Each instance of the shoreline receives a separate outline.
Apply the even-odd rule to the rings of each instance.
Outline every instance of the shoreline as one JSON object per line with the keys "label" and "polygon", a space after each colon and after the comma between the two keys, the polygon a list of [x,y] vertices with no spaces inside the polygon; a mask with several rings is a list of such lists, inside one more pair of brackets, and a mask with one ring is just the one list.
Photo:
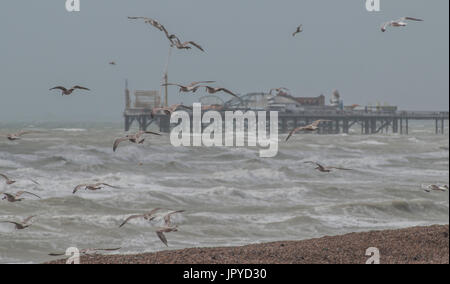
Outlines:
{"label": "shoreline", "polygon": [[[365,264],[370,257],[366,255],[366,250],[370,247],[376,247],[379,251],[381,264],[449,264],[449,224],[378,231],[361,232],[296,241],[280,241],[229,247],[192,248],[128,255],[91,255],[81,256],[80,264]],[[46,264],[65,264],[65,259],[48,262]]]}

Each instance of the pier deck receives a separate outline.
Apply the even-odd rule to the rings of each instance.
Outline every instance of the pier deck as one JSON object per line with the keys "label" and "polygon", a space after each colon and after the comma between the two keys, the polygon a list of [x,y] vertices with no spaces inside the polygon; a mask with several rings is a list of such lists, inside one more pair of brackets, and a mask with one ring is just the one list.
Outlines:
{"label": "pier deck", "polygon": [[[329,134],[349,133],[351,127],[360,127],[362,134],[369,134],[386,133],[390,131],[393,133],[409,134],[409,122],[416,120],[428,120],[435,121],[435,134],[444,134],[445,122],[449,120],[449,112],[416,111],[379,112],[375,111],[356,110],[354,111],[328,111],[324,112],[318,111],[307,111],[296,113],[290,113],[278,112],[279,128],[280,132],[287,132],[298,126],[306,125],[318,119],[331,120],[328,122],[322,122],[319,127],[318,133]],[[125,123],[125,132],[130,129],[135,120],[138,124],[140,130],[146,130],[151,124],[156,123],[161,132],[169,132],[171,127],[170,122],[170,118],[166,115],[157,115],[151,118],[151,110],[147,109],[133,108],[127,108],[124,113]],[[253,110],[240,109],[244,112]],[[225,111],[221,111],[222,119]],[[267,111],[267,119],[269,119],[269,112]]]}

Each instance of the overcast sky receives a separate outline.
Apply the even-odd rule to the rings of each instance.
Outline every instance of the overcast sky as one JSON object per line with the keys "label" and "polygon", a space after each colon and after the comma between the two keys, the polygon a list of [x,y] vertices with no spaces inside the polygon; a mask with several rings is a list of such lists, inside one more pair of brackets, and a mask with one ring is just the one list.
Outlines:
{"label": "overcast sky", "polygon": [[[202,80],[216,80],[219,85],[239,93],[266,91],[273,87],[287,86],[295,96],[317,96],[323,93],[329,99],[333,89],[338,89],[346,105],[388,103],[406,110],[448,110],[449,96],[449,0],[381,0],[381,12],[367,12],[364,0],[352,1],[320,0],[190,0],[81,0],[81,12],[66,12],[64,0],[33,1],[29,0],[2,0],[0,6],[0,121],[48,120],[52,121],[121,120],[124,107],[124,80],[128,78],[131,90],[159,90],[168,52],[168,42],[163,33],[141,22],[127,20],[127,16],[147,16],[158,20],[172,33],[177,34],[183,41],[192,40],[200,44],[207,53],[196,50],[173,50],[169,68],[169,81],[181,83]],[[412,22],[405,28],[393,28],[382,34],[380,27],[383,22],[404,16],[424,18],[425,22]],[[78,92],[73,96],[62,96],[56,91],[48,91],[52,87],[58,85],[70,86],[80,84],[92,89],[90,93]],[[193,94],[178,94],[177,88],[170,88],[170,103],[190,103],[204,94],[203,90]],[[304,32],[293,38],[291,34],[299,24],[303,24]],[[116,66],[108,65],[110,61],[118,62]],[[222,99],[228,99],[229,95],[221,94]]]}

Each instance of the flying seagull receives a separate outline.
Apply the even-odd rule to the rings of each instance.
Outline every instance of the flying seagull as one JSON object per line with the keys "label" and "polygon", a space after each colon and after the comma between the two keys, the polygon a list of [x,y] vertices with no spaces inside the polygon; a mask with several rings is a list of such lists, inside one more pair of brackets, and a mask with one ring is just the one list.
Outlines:
{"label": "flying seagull", "polygon": [[315,169],[322,172],[331,172],[332,169],[343,170],[353,170],[351,169],[336,167],[326,167],[316,162],[308,161],[303,163],[309,163],[317,165],[317,167]]}
{"label": "flying seagull", "polygon": [[143,218],[146,220],[151,221],[156,218],[155,217],[154,214],[159,210],[162,208],[156,208],[147,213],[141,214],[132,215],[128,217],[125,221],[120,224],[119,228],[122,227],[128,222],[133,219],[139,218]]}
{"label": "flying seagull", "polygon": [[287,140],[295,133],[302,130],[307,131],[314,131],[318,129],[319,128],[318,125],[322,122],[331,121],[329,120],[317,120],[312,123],[308,125],[304,126],[298,127],[292,130],[287,137],[285,141],[289,141]]}
{"label": "flying seagull", "polygon": [[0,173],[0,177],[4,178],[6,183],[6,184],[10,185],[15,183],[16,181],[11,179],[5,175]]}
{"label": "flying seagull", "polygon": [[124,137],[120,138],[119,138],[114,141],[113,150],[115,152],[118,146],[121,142],[127,141],[138,144],[142,144],[143,143],[145,139],[141,139],[141,136],[144,134],[151,134],[161,136],[161,134],[149,131],[140,131],[135,134],[129,134]]}
{"label": "flying seagull", "polygon": [[427,192],[436,191],[442,191],[444,192],[449,190],[449,186],[447,185],[438,185],[432,184],[427,186],[423,189]]}
{"label": "flying seagull", "polygon": [[179,104],[177,104],[167,107],[156,107],[152,109],[151,115],[152,119],[157,113],[162,112],[167,115],[170,116],[171,116],[174,111],[181,107],[187,109],[192,110],[192,108],[190,107]]}
{"label": "flying seagull", "polygon": [[203,87],[198,85],[204,83],[215,83],[215,81],[196,81],[198,82],[193,82],[187,85],[183,85],[174,83],[166,83],[161,85],[164,86],[178,86],[179,88],[179,92],[196,92],[199,87]]}
{"label": "flying seagull", "polygon": [[165,233],[171,232],[175,232],[179,230],[177,228],[176,226],[174,227],[167,227],[159,228],[156,232],[157,235],[162,242],[167,246],[168,246],[168,243],[166,238],[164,234]]}
{"label": "flying seagull", "polygon": [[[121,249],[120,247],[118,248],[105,248],[107,249],[99,248],[93,248],[83,249],[79,251],[80,253],[81,254],[85,254],[83,255],[90,254],[97,254],[98,251],[116,251]],[[50,253],[49,256],[61,256],[66,255],[65,251],[64,253]]]}
{"label": "flying seagull", "polygon": [[116,62],[114,61],[109,62],[110,65],[116,65]]}
{"label": "flying seagull", "polygon": [[113,188],[119,188],[105,183],[97,183],[95,184],[82,184],[78,185],[74,188],[73,193],[74,194],[80,189],[84,187],[85,190],[89,190],[93,191],[101,189],[105,187],[106,186]]}
{"label": "flying seagull", "polygon": [[293,38],[296,34],[303,32],[303,28],[302,25],[299,25],[296,29],[294,33],[292,34]]}
{"label": "flying seagull", "polygon": [[29,216],[21,222],[5,221],[0,221],[0,223],[7,223],[14,224],[17,231],[18,230],[22,230],[31,226],[32,225],[28,222],[35,216]]}
{"label": "flying seagull", "polygon": [[6,200],[10,202],[18,202],[24,200],[24,198],[18,198],[23,194],[27,194],[32,195],[40,199],[41,199],[41,197],[33,193],[25,191],[20,191],[15,194],[4,193],[0,193],[4,195],[5,196],[1,199],[4,200]]}
{"label": "flying seagull", "polygon": [[11,133],[6,135],[7,139],[11,141],[18,140],[21,138],[19,137],[26,134],[35,133],[37,132],[35,131],[20,131],[16,133]]}
{"label": "flying seagull", "polygon": [[416,21],[424,21],[421,19],[410,17],[403,17],[397,20],[387,22],[382,25],[381,29],[382,33],[386,31],[388,26],[395,27],[403,27],[407,26],[407,20]]}
{"label": "flying seagull", "polygon": [[235,97],[240,99],[240,97],[234,93],[227,89],[226,88],[218,87],[204,86],[207,92],[211,94],[212,94],[223,91],[224,92],[229,94]]}
{"label": "flying seagull", "polygon": [[86,90],[91,91],[88,88],[77,85],[69,89],[64,88],[66,87],[61,86],[57,86],[50,89],[51,90],[58,89],[62,91],[62,96],[64,95],[68,95],[72,94],[72,92],[76,89]]}

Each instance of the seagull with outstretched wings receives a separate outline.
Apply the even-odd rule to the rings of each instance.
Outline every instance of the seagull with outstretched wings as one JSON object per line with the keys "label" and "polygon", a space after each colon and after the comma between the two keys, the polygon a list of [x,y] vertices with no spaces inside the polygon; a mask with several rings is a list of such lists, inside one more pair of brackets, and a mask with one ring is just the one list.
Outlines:
{"label": "seagull with outstretched wings", "polygon": [[404,27],[408,25],[407,20],[412,21],[424,21],[421,19],[410,17],[403,17],[399,19],[387,22],[382,25],[381,30],[383,32],[385,32],[389,26],[394,27]]}
{"label": "seagull with outstretched wings", "polygon": [[66,95],[70,95],[72,94],[74,90],[78,89],[82,90],[86,90],[90,91],[90,89],[82,86],[76,85],[69,89],[68,89],[62,86],[57,86],[50,89],[50,90],[54,90],[57,89],[61,90],[61,92],[62,96]]}

